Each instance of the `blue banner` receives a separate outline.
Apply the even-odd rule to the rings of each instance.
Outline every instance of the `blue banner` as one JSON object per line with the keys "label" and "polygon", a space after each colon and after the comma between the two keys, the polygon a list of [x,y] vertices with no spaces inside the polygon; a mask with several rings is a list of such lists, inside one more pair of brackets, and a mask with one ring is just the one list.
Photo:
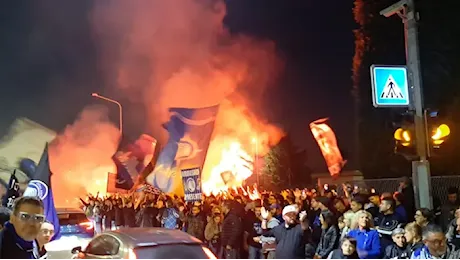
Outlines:
{"label": "blue banner", "polygon": [[200,168],[194,168],[190,169],[185,169],[181,170],[181,174],[184,188],[185,197],[185,201],[190,202],[197,201],[201,201],[202,196],[201,183],[201,173]]}
{"label": "blue banner", "polygon": [[54,203],[54,199],[51,184],[51,172],[49,163],[48,144],[46,144],[45,148],[42,155],[38,165],[34,174],[34,178],[29,182],[23,196],[37,197],[43,201],[44,207],[44,215],[46,216],[46,220],[53,224],[55,233],[52,239],[54,240],[60,238],[60,227],[56,209]]}
{"label": "blue banner", "polygon": [[169,139],[160,154],[156,163],[155,168],[146,178],[147,183],[152,185],[167,193],[184,194],[182,179],[180,172],[181,169],[202,168],[205,160],[215,121],[219,105],[205,108],[170,108],[170,121],[164,125],[169,134]]}
{"label": "blue banner", "polygon": [[116,166],[117,170],[117,179],[115,187],[121,189],[128,190],[132,189],[133,186],[137,179],[139,174],[143,171],[147,164],[152,160],[156,143],[156,141],[153,137],[143,134],[137,139],[135,143],[131,144],[126,148],[121,151],[119,151],[114,155],[113,160]]}

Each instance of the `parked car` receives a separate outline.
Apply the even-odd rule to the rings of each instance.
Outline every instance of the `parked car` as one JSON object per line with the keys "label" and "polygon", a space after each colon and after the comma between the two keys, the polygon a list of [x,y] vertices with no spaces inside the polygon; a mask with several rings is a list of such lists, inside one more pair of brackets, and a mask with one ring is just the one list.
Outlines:
{"label": "parked car", "polygon": [[92,239],[95,235],[93,222],[88,219],[85,214],[83,210],[76,208],[57,208],[57,213],[59,220],[61,237],[71,236],[75,236],[79,238],[88,238]]}
{"label": "parked car", "polygon": [[158,258],[167,259],[217,259],[211,251],[198,239],[186,233],[179,230],[171,230],[160,228],[127,228],[114,231],[105,232],[95,237],[88,245],[84,251],[80,246],[71,250],[75,259],[154,259]]}

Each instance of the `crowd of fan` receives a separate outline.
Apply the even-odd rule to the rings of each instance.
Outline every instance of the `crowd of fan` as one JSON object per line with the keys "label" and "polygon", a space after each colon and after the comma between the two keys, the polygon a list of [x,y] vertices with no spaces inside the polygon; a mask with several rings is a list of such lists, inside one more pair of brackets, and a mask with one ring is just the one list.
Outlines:
{"label": "crowd of fan", "polygon": [[460,255],[460,213],[457,188],[450,188],[448,198],[436,212],[423,208],[415,209],[413,189],[408,179],[401,182],[398,192],[377,194],[374,190],[353,191],[350,186],[344,185],[342,197],[338,195],[335,187],[318,190],[285,190],[280,193],[263,192],[257,200],[245,194],[231,193],[203,197],[202,202],[185,202],[183,198],[176,196],[172,197],[152,192],[142,192],[126,195],[118,194],[103,198],[88,196],[82,203],[88,217],[94,220],[97,232],[109,229],[116,229],[130,227],[162,227],[170,229],[180,229],[206,242],[209,247],[218,257],[227,259],[242,258],[258,259],[269,258],[357,259],[395,258],[402,259],[459,259]]}

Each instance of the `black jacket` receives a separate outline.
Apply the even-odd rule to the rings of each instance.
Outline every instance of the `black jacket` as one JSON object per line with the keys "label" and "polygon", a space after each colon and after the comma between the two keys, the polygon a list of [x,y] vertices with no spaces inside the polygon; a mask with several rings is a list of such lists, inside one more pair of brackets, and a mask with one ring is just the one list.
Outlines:
{"label": "black jacket", "polygon": [[235,210],[231,210],[224,219],[222,226],[221,240],[222,246],[226,247],[228,245],[235,249],[236,248],[240,248],[242,244],[243,236],[243,227],[241,217],[236,214]]}
{"label": "black jacket", "polygon": [[322,259],[326,259],[331,252],[336,248],[338,247],[340,235],[339,234],[338,228],[336,226],[332,226],[325,230],[323,229],[319,244],[316,250],[316,254],[320,256],[321,256]]}
{"label": "black jacket", "polygon": [[153,207],[148,207],[141,209],[137,214],[138,223],[135,223],[140,227],[155,227],[156,217],[158,213],[158,209],[157,209]]}
{"label": "black jacket", "polygon": [[407,245],[406,252],[407,250],[407,254],[409,257],[413,255],[411,254],[423,247],[424,245],[422,241],[421,241],[417,243],[416,243],[413,245]]}
{"label": "black jacket", "polygon": [[0,249],[0,259],[36,259],[40,257],[37,254],[38,250],[35,246],[34,242],[25,241],[17,235],[13,225],[11,223],[7,222],[4,229],[0,233],[0,238],[1,242]]}
{"label": "black jacket", "polygon": [[347,256],[345,256],[341,250],[342,249],[335,249],[329,254],[328,259],[359,259],[359,257],[356,251],[355,250],[354,254]]}
{"label": "black jacket", "polygon": [[388,259],[399,258],[406,252],[406,248],[401,248],[394,244],[393,244],[386,247],[385,250],[383,259]]}

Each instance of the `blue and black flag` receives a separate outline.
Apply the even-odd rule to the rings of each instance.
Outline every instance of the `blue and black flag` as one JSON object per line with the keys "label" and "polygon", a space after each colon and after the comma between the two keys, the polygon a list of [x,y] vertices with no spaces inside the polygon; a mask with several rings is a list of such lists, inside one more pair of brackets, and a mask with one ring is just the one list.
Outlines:
{"label": "blue and black flag", "polygon": [[146,178],[147,183],[167,193],[174,193],[179,194],[184,193],[183,179],[181,175],[181,170],[195,170],[199,169],[199,177],[197,177],[197,182],[193,187],[201,187],[201,172],[206,156],[218,111],[219,105],[202,108],[169,108],[170,120],[164,126],[169,134],[169,140],[160,153],[153,171]]}
{"label": "blue and black flag", "polygon": [[146,162],[146,157],[148,161],[150,157],[153,157],[154,149],[156,144],[156,140],[152,137],[143,133],[135,142],[128,145],[123,149],[118,151],[113,157],[113,160],[116,166],[117,170],[117,178],[116,182],[115,187],[119,189],[130,190],[132,189],[138,177],[148,165]]}
{"label": "blue and black flag", "polygon": [[19,190],[19,186],[18,181],[16,177],[16,170],[14,170],[12,176],[11,174],[10,178],[7,191],[4,198],[3,197],[2,205],[11,209],[13,206],[13,204],[14,200],[20,196]]}
{"label": "blue and black flag", "polygon": [[54,225],[55,234],[52,240],[60,238],[60,228],[59,221],[54,203],[54,200],[51,183],[51,176],[52,174],[50,168],[48,148],[48,144],[46,144],[44,150],[34,174],[34,178],[30,180],[26,189],[23,196],[30,196],[37,197],[43,201],[44,207],[44,215],[46,216],[46,220]]}

